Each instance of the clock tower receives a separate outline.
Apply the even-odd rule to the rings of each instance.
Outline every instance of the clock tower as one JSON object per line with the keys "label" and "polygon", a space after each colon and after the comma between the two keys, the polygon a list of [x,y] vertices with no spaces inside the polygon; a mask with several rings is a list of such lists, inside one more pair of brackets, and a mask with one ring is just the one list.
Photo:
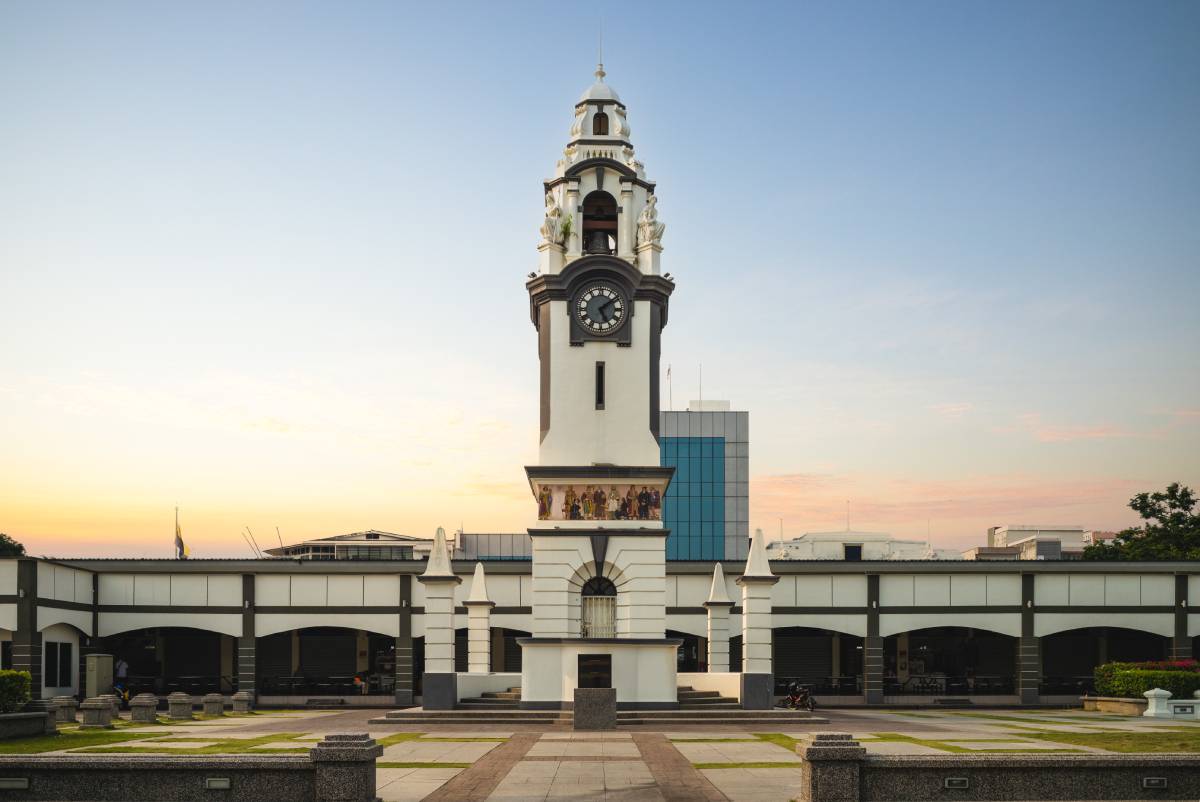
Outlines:
{"label": "clock tower", "polygon": [[539,267],[527,282],[532,321],[537,332],[540,369],[540,443],[538,464],[526,468],[538,518],[529,530],[533,547],[533,637],[518,639],[523,649],[522,707],[540,709],[570,707],[577,687],[614,687],[619,708],[676,706],[676,654],[680,640],[666,638],[665,530],[662,523],[662,502],[674,468],[661,468],[658,442],[660,340],[674,283],[659,270],[664,226],[658,219],[655,186],[635,156],[625,104],[606,82],[602,64],[593,83],[576,102],[569,138],[552,178],[544,181],[545,218],[540,229]]}

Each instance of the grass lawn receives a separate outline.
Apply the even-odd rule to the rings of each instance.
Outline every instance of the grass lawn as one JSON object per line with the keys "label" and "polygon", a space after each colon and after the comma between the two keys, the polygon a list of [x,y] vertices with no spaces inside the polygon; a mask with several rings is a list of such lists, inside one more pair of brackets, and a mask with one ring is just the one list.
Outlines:
{"label": "grass lawn", "polygon": [[1057,731],[1032,733],[1023,731],[1020,737],[1024,740],[1037,740],[1098,748],[1114,752],[1131,753],[1200,753],[1200,730],[1161,730],[1150,732],[1109,731],[1105,732],[1073,732]]}
{"label": "grass lawn", "polygon": [[[80,750],[91,753],[159,754],[188,755],[238,754],[243,753],[268,754],[280,754],[307,753],[311,747],[307,746],[264,748],[257,748],[269,743],[284,741],[291,741],[306,734],[304,733],[273,733],[251,738],[236,738],[214,739],[214,743],[206,747],[183,748],[163,747],[156,744],[193,742],[199,740],[206,740],[202,736],[194,737],[162,738],[155,742],[140,745],[101,746]],[[148,734],[140,737],[153,737]]]}
{"label": "grass lawn", "polygon": [[0,741],[0,754],[35,754],[68,749],[72,749],[158,737],[158,733],[138,733],[107,730],[67,730],[54,735],[46,735]]}

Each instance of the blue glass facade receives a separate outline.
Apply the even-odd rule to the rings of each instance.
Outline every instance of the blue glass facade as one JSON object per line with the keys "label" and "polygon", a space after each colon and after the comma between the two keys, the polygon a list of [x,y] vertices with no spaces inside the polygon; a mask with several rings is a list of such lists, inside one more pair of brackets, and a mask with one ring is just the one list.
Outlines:
{"label": "blue glass facade", "polygon": [[660,441],[661,465],[675,467],[676,471],[666,494],[663,510],[664,525],[671,533],[667,541],[667,560],[716,560],[725,558],[725,442],[723,437],[662,437]]}

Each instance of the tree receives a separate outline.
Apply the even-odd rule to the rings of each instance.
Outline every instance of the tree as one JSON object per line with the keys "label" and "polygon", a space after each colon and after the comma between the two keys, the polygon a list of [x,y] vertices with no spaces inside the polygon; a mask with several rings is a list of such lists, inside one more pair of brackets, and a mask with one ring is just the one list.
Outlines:
{"label": "tree", "polygon": [[1111,543],[1091,545],[1085,548],[1083,555],[1084,560],[1200,560],[1200,514],[1196,510],[1196,497],[1191,489],[1178,483],[1171,483],[1164,492],[1140,493],[1131,499],[1128,506],[1140,514],[1145,522],[1140,526],[1121,531]]}
{"label": "tree", "polygon": [[25,555],[25,547],[20,543],[6,534],[0,533],[0,558],[20,557]]}

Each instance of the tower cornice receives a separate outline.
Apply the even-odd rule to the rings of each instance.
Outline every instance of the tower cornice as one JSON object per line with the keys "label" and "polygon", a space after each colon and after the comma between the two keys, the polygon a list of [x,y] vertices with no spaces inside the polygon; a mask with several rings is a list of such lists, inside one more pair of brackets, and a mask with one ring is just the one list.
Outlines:
{"label": "tower cornice", "polygon": [[591,255],[579,258],[566,265],[559,274],[540,274],[528,280],[526,286],[530,296],[530,311],[532,323],[538,327],[538,306],[553,300],[568,300],[578,283],[591,279],[597,272],[609,271],[618,275],[629,285],[634,300],[650,300],[661,308],[661,325],[666,327],[669,298],[675,287],[674,282],[659,275],[645,274],[623,259],[609,255]]}

